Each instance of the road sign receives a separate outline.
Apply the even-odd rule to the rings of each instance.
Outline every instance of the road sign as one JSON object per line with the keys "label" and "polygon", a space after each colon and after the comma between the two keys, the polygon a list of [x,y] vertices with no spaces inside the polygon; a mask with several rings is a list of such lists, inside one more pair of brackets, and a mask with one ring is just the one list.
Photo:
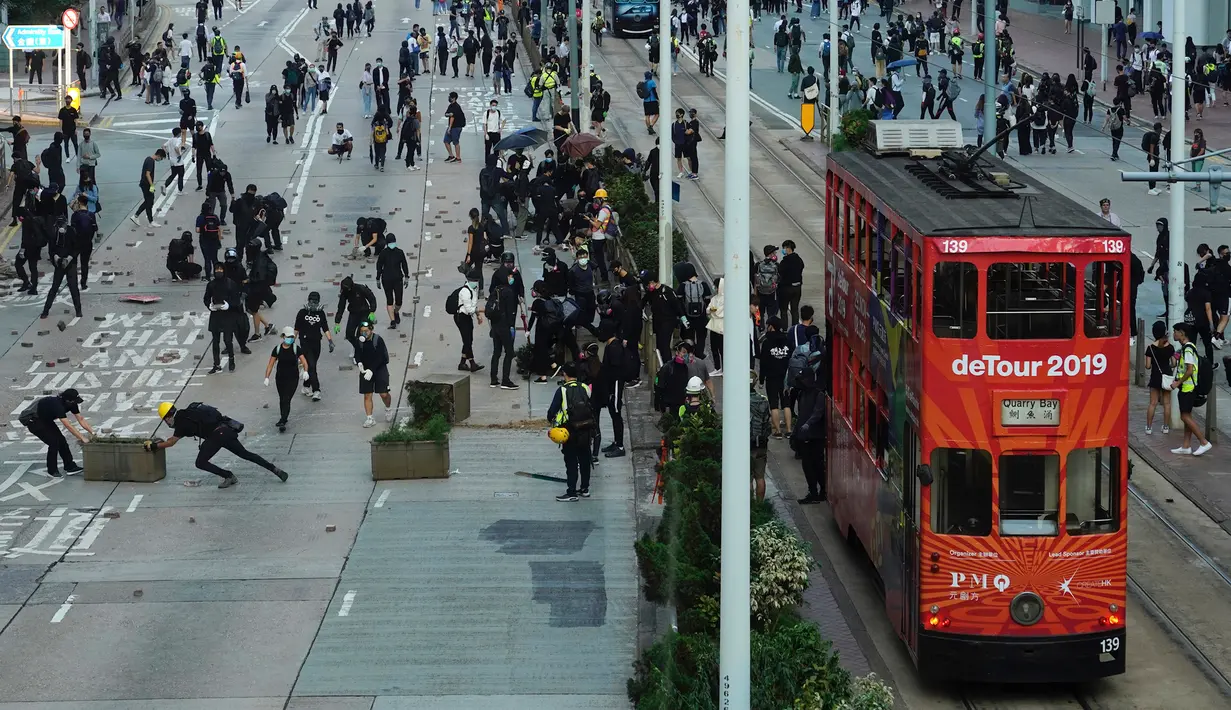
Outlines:
{"label": "road sign", "polygon": [[56,25],[10,25],[4,31],[2,38],[6,47],[12,50],[33,50],[37,49],[52,50],[66,49],[67,44],[66,33],[63,27]]}
{"label": "road sign", "polygon": [[75,8],[70,7],[64,10],[61,17],[61,22],[64,27],[70,30],[74,30],[78,27],[80,20],[80,12]]}

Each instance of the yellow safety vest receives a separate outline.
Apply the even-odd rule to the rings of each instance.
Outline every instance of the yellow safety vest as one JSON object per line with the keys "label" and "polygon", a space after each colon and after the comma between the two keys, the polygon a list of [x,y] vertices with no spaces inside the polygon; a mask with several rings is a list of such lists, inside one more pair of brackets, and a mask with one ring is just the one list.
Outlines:
{"label": "yellow safety vest", "polygon": [[567,394],[564,390],[569,387],[581,387],[588,399],[591,393],[591,387],[576,380],[564,384],[560,386],[561,402],[561,409],[557,413],[555,417],[555,426],[562,427],[566,425],[569,419],[567,407]]}
{"label": "yellow safety vest", "polygon": [[[1181,350],[1182,356],[1184,352],[1191,348],[1194,355],[1193,370],[1191,376],[1183,381],[1180,388],[1182,392],[1192,392],[1195,388],[1198,377],[1200,364],[1196,347],[1192,342],[1184,344]],[[1176,374],[1183,374],[1184,370],[1183,358],[1181,356],[1180,372]]]}

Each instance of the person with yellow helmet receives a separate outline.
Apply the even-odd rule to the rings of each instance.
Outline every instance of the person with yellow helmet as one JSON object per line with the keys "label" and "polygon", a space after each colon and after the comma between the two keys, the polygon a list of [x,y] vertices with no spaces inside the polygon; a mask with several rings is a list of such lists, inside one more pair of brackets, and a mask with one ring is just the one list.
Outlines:
{"label": "person with yellow helmet", "polygon": [[284,482],[288,479],[288,473],[257,454],[247,450],[239,440],[238,435],[245,428],[243,423],[224,415],[215,407],[199,402],[194,402],[182,409],[177,409],[172,402],[163,402],[158,405],[158,416],[174,431],[168,439],[151,439],[144,442],[144,449],[151,452],[172,447],[183,437],[198,437],[201,441],[195,467],[223,478],[218,488],[228,488],[238,483],[237,477],[230,471],[211,463],[210,459],[222,449],[226,450],[245,460],[267,469]]}
{"label": "person with yellow helmet", "polygon": [[548,434],[552,441],[560,444],[566,468],[567,491],[555,498],[561,502],[576,502],[581,497],[590,497],[589,489],[591,466],[590,439],[597,425],[594,409],[590,402],[590,388],[578,381],[579,367],[576,360],[563,364],[564,383],[557,389],[547,413],[547,419],[553,428]]}
{"label": "person with yellow helmet", "polygon": [[617,223],[612,208],[607,202],[608,194],[604,188],[596,189],[593,196],[592,211],[593,216],[589,217],[591,228],[591,244],[590,251],[594,261],[596,274],[606,282],[608,278],[607,247],[608,236],[617,236]]}

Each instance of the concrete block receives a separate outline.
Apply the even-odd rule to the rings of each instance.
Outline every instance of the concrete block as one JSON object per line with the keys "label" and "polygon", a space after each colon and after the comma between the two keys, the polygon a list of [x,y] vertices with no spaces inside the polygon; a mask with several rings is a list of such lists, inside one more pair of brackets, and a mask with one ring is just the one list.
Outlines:
{"label": "concrete block", "polygon": [[153,452],[145,452],[140,441],[90,441],[82,445],[84,473],[84,480],[91,481],[129,482],[143,483],[160,481],[166,477],[166,449],[158,449]]}

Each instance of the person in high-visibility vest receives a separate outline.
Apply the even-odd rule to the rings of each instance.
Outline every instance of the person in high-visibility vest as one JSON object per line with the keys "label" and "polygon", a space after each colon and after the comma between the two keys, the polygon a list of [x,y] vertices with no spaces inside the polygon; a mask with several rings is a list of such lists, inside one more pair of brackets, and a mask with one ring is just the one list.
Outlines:
{"label": "person in high-visibility vest", "polygon": [[958,79],[962,79],[962,71],[964,51],[964,42],[960,33],[960,28],[954,27],[952,36],[949,41],[949,54],[954,78]]}
{"label": "person in high-visibility vest", "polygon": [[975,81],[981,81],[983,77],[984,67],[985,44],[982,33],[978,33],[976,41],[972,43],[972,55],[974,67],[974,77]]}
{"label": "person in high-visibility vest", "polygon": [[200,76],[203,83],[207,101],[207,109],[212,110],[212,104],[215,91],[220,82],[220,77],[219,73],[212,62],[207,62],[202,67],[200,71]]}
{"label": "person in high-visibility vest", "polygon": [[[1198,395],[1196,391],[1201,363],[1193,338],[1196,334],[1196,327],[1181,321],[1173,326],[1173,338],[1181,345],[1179,365],[1170,389],[1179,389],[1178,401],[1180,409],[1180,418],[1184,425],[1183,441],[1180,447],[1170,450],[1174,454],[1191,454],[1195,456],[1205,455],[1213,446],[1205,437],[1193,418],[1192,411],[1196,405]],[[1194,436],[1200,444],[1195,450],[1191,446],[1191,441]],[[1210,365],[1207,358],[1206,366]]]}
{"label": "person in high-visibility vest", "polygon": [[227,41],[221,36],[221,31],[216,25],[213,29],[213,36],[210,41],[210,56],[216,70],[221,73],[224,61],[227,55]]}
{"label": "person in high-visibility vest", "polygon": [[590,401],[590,387],[577,380],[580,370],[577,361],[570,361],[561,366],[565,381],[557,390],[547,411],[547,421],[554,427],[567,429],[568,437],[560,444],[566,468],[567,491],[556,498],[558,502],[576,502],[581,497],[590,498],[589,490],[591,463],[590,439],[597,425],[596,414]]}

